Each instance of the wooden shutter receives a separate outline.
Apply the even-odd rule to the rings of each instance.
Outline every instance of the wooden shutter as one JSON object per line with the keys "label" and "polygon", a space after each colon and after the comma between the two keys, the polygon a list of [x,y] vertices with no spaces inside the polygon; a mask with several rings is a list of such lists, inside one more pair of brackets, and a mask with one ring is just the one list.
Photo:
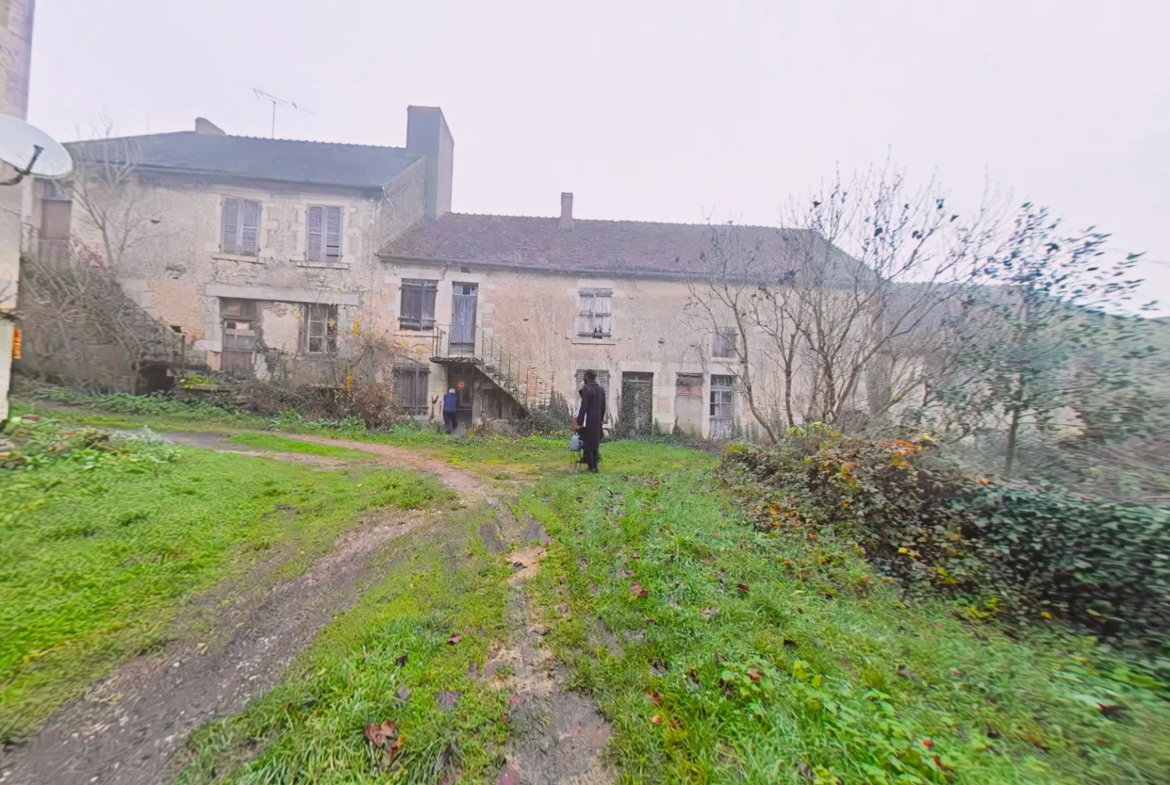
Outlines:
{"label": "wooden shutter", "polygon": [[593,321],[594,295],[590,292],[579,292],[579,334],[584,335],[593,335]]}
{"label": "wooden shutter", "polygon": [[237,253],[238,246],[239,226],[240,200],[236,198],[225,198],[223,202],[222,219],[222,236],[221,249],[223,253],[233,254]]}
{"label": "wooden shutter", "polygon": [[342,209],[338,206],[331,206],[326,208],[325,250],[324,256],[327,261],[340,261],[342,254]]}
{"label": "wooden shutter", "polygon": [[323,208],[319,206],[310,206],[307,211],[306,226],[306,261],[321,261],[323,245]]}
{"label": "wooden shutter", "polygon": [[254,256],[258,254],[259,228],[261,211],[259,202],[250,200],[243,200],[241,205],[240,236],[238,253],[242,255]]}
{"label": "wooden shutter", "polygon": [[400,327],[418,329],[421,321],[422,301],[422,291],[420,285],[403,282],[401,293]]}
{"label": "wooden shutter", "polygon": [[594,300],[594,327],[599,330],[601,335],[608,336],[611,334],[611,300],[612,294],[608,292],[596,294]]}
{"label": "wooden shutter", "polygon": [[435,318],[435,307],[437,291],[437,282],[425,282],[422,288],[421,297],[422,310],[421,319],[421,325],[423,329],[430,329],[434,326]]}

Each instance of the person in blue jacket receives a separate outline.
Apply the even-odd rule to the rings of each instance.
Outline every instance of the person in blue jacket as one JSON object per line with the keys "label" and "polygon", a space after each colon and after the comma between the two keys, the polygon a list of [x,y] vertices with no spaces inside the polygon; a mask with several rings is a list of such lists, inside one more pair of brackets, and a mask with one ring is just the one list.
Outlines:
{"label": "person in blue jacket", "polygon": [[450,434],[456,430],[457,426],[458,398],[455,388],[450,388],[447,393],[443,398],[443,414],[445,429],[445,433]]}

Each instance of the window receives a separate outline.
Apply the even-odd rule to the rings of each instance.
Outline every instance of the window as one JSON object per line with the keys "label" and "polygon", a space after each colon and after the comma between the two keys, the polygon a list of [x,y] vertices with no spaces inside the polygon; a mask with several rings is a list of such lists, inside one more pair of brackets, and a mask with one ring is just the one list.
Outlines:
{"label": "window", "polygon": [[732,384],[733,380],[731,376],[723,375],[711,375],[711,381],[709,411],[711,421],[710,428],[710,434],[712,438],[727,438],[731,436],[734,417],[734,401]]}
{"label": "window", "polygon": [[736,339],[737,337],[735,328],[719,328],[712,336],[712,357],[717,358],[733,358],[736,354]]}
{"label": "window", "polygon": [[306,211],[306,260],[316,262],[340,262],[342,257],[342,208],[338,206],[310,205]]}
{"label": "window", "polygon": [[335,306],[323,304],[303,304],[302,308],[301,333],[301,349],[308,354],[335,354],[337,350],[337,334],[338,312]]}
{"label": "window", "polygon": [[[603,388],[608,398],[609,378],[609,372],[605,370],[596,370],[597,376],[597,383]],[[577,371],[576,378],[578,391],[584,384],[584,374],[587,369],[582,369]]]}
{"label": "window", "polygon": [[611,333],[611,309],[612,291],[608,289],[580,289],[579,294],[579,320],[578,331],[579,335],[597,338],[609,337]]}
{"label": "window", "polygon": [[437,289],[437,281],[404,279],[401,288],[401,302],[399,320],[400,329],[429,330],[433,328],[435,319],[435,304]]}
{"label": "window", "polygon": [[225,198],[223,203],[222,222],[222,238],[221,249],[223,253],[247,256],[257,256],[259,248],[259,228],[261,212],[261,202],[236,198]]}
{"label": "window", "polygon": [[427,414],[429,385],[429,367],[423,363],[405,362],[394,368],[395,400],[398,407],[403,411],[414,414]]}

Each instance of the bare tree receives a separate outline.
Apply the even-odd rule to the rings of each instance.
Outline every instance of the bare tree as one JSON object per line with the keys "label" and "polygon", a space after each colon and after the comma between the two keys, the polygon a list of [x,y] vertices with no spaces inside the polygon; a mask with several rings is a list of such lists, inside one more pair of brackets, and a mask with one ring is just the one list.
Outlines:
{"label": "bare tree", "polygon": [[848,424],[860,417],[869,422],[891,422],[893,413],[911,405],[921,405],[931,375],[955,350],[951,334],[940,327],[976,277],[978,253],[993,237],[1000,218],[997,200],[990,200],[971,216],[949,210],[944,192],[933,182],[918,190],[909,186],[902,173],[888,167],[861,173],[847,183],[839,177],[811,196],[792,201],[784,212],[778,243],[763,237],[746,243],[743,228],[726,226],[712,228],[706,279],[690,286],[690,309],[705,316],[712,329],[733,329],[740,389],[750,410],[771,441],[781,430],[804,420]]}
{"label": "bare tree", "polygon": [[149,209],[147,191],[141,187],[138,177],[142,154],[141,144],[132,137],[117,137],[115,127],[107,118],[100,118],[92,123],[93,139],[75,144],[73,148],[76,165],[69,186],[75,215],[84,236],[93,238],[101,255],[103,265],[117,269],[127,254],[150,235],[153,215]]}

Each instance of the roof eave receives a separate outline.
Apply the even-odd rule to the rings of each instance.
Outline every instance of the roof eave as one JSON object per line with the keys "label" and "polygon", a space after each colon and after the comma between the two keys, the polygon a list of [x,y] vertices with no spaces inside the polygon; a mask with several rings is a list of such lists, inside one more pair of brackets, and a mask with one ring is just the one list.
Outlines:
{"label": "roof eave", "polygon": [[656,270],[605,270],[585,268],[572,268],[510,262],[471,260],[463,260],[405,255],[381,252],[376,255],[380,261],[390,263],[418,263],[435,266],[450,267],[472,266],[515,271],[560,275],[573,275],[590,278],[630,278],[689,282],[705,280],[707,276],[694,273],[678,273]]}

